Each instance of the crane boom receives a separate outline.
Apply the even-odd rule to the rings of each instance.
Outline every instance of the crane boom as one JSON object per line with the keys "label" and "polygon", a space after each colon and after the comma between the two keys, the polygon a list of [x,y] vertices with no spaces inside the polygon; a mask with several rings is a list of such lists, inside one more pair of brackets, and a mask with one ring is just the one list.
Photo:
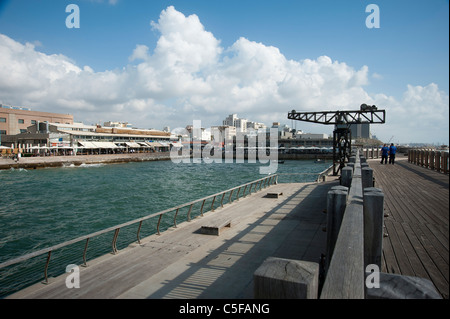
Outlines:
{"label": "crane boom", "polygon": [[[329,125],[335,125],[335,129],[333,132],[333,174],[337,175],[338,171],[342,169],[345,165],[345,161],[349,158],[351,151],[351,132],[349,128],[351,124],[385,124],[385,110],[378,110],[375,105],[370,106],[366,104],[362,104],[359,110],[311,112],[297,112],[294,110],[288,113],[288,119],[315,123]],[[339,163],[339,167],[336,169],[337,163]]]}
{"label": "crane boom", "polygon": [[370,110],[348,111],[335,111],[313,112],[297,112],[294,110],[288,114],[288,119],[310,122],[328,125],[345,124],[359,124],[364,123],[377,124],[381,124],[385,123],[385,110]]}

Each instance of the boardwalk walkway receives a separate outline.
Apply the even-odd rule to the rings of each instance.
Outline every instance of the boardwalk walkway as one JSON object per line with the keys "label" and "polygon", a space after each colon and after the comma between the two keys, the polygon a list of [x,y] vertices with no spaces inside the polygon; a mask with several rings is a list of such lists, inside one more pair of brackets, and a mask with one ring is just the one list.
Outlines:
{"label": "boardwalk walkway", "polygon": [[[189,299],[193,298],[228,299],[253,298],[253,273],[269,256],[319,262],[321,253],[325,253],[326,233],[322,230],[326,225],[326,215],[323,211],[326,207],[326,195],[331,186],[338,185],[338,180],[324,183],[286,184],[278,184],[212,212],[188,222],[183,223],[159,235],[153,235],[143,240],[141,245],[135,244],[121,251],[116,255],[107,255],[89,262],[86,268],[80,267],[80,289],[67,289],[65,285],[66,275],[51,279],[48,285],[38,284],[11,295],[10,298],[177,298]],[[200,234],[199,230],[202,225],[219,218],[231,219],[231,227],[217,236]],[[279,198],[266,198],[267,191],[283,193]]]}
{"label": "boardwalk walkway", "polygon": [[383,239],[383,272],[422,277],[431,280],[444,298],[449,299],[449,176],[410,163],[403,158],[394,165],[382,165],[376,160],[369,160],[370,167],[374,169],[375,186],[382,189],[385,195],[385,213],[390,214],[385,219],[385,225],[388,236]]}
{"label": "boardwalk walkway", "polygon": [[[339,182],[335,180],[323,183],[289,184],[278,184],[189,222],[184,223],[161,234],[148,237],[140,245],[134,244],[115,255],[108,255],[88,262],[88,268],[80,268],[81,288],[68,290],[65,285],[65,275],[51,279],[49,285],[37,284],[10,296],[9,298],[181,298],[237,299],[253,297],[253,273],[268,256],[319,262],[321,254],[325,252],[326,233],[321,230],[326,226],[326,193]],[[430,279],[444,298],[449,299],[449,176],[408,163],[405,159],[399,159],[395,165],[382,165],[376,160],[369,160],[370,167],[374,169],[375,186],[381,188],[385,195],[385,212],[390,215],[385,218],[386,234],[383,243],[383,272],[422,277]],[[218,218],[231,220],[231,227],[218,236],[204,235],[199,232],[200,226]],[[278,198],[266,198],[267,191],[284,193]]]}

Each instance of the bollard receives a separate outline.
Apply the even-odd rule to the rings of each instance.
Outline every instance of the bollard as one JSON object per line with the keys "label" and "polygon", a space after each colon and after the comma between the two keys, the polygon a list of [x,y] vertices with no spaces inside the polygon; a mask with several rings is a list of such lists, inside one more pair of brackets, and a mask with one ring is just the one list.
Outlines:
{"label": "bollard", "polygon": [[318,299],[318,294],[319,264],[313,262],[285,259],[272,257],[268,257],[258,269],[254,272],[254,299]]}
{"label": "bollard", "polygon": [[361,171],[362,185],[363,189],[369,187],[373,187],[373,169],[368,167],[365,167],[361,169]]}
{"label": "bollard", "polygon": [[327,234],[326,257],[326,269],[328,269],[337,239],[346,207],[348,196],[348,188],[343,186],[335,186],[335,189],[330,190],[327,195]]}
{"label": "bollard", "polygon": [[371,189],[371,191],[364,191],[363,201],[364,209],[364,262],[365,266],[371,264],[375,264],[381,269],[383,235],[384,217],[384,195],[382,192]]}
{"label": "bollard", "polygon": [[349,162],[349,164],[348,162],[346,167],[351,167],[352,169],[352,171],[354,171],[355,163],[353,163]]}
{"label": "bollard", "polygon": [[340,184],[343,186],[350,187],[352,179],[353,173],[353,169],[350,167],[343,167],[341,171],[341,179]]}

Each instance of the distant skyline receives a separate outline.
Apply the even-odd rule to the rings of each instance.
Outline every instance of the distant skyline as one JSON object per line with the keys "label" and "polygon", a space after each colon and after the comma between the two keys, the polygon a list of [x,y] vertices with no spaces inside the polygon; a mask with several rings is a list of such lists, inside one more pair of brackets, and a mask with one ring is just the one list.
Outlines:
{"label": "distant skyline", "polygon": [[[371,125],[371,132],[381,140],[399,143],[422,143],[449,144],[449,0],[369,0],[289,0],[237,0],[218,1],[196,0],[80,0],[76,1],[52,0],[0,0],[0,103],[42,111],[73,114],[75,120],[88,124],[116,121],[127,122],[141,128],[184,127],[200,119],[204,127],[219,125],[229,114],[270,125],[276,121],[306,132],[331,134],[334,127],[288,120],[286,115],[293,109],[300,111],[356,110],[364,103],[386,110],[386,125]],[[73,18],[79,18],[79,28],[69,28],[65,21],[74,22]],[[65,8],[75,3],[79,10],[79,17]],[[369,28],[365,21],[372,22],[379,21],[379,28]],[[380,12],[366,11],[369,4],[375,4]]]}

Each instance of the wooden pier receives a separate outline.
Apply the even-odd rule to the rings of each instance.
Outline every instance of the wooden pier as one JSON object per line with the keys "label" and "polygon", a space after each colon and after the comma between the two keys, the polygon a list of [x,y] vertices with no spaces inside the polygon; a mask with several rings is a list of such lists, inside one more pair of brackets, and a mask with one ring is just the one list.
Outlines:
{"label": "wooden pier", "polygon": [[[331,187],[339,183],[336,179],[323,183],[289,183],[274,185],[190,221],[182,223],[162,233],[141,239],[141,244],[133,244],[114,255],[110,254],[88,262],[88,267],[80,267],[80,288],[67,289],[65,282],[68,273],[56,278],[49,278],[49,284],[39,283],[9,296],[8,298],[103,298],[123,298],[144,299],[177,298],[190,299],[194,298],[227,299],[253,298],[253,275],[256,269],[269,257],[289,258],[319,263],[326,244],[326,234],[324,230],[326,223],[326,196]],[[231,225],[216,235],[202,234],[201,227],[218,220],[231,220]],[[268,192],[282,194],[277,198],[266,197]]]}
{"label": "wooden pier", "polygon": [[[320,263],[326,252],[327,232],[327,214],[323,213],[327,205],[327,194],[332,187],[340,184],[336,178],[331,178],[325,183],[294,183],[274,185],[199,217],[183,223],[158,235],[152,235],[117,252],[89,261],[87,267],[80,267],[80,288],[68,289],[65,283],[67,274],[49,280],[49,284],[37,284],[16,293],[7,298],[108,298],[195,299],[199,298],[220,299],[253,298],[254,273],[268,257],[282,258]],[[395,165],[381,165],[378,159],[369,159],[368,163],[373,170],[375,186],[384,192],[385,232],[388,236],[383,238],[382,272],[429,279],[444,299],[449,299],[449,176],[408,162],[405,158],[399,158]],[[218,235],[203,234],[201,228],[213,224],[223,225],[217,221],[226,221],[226,225]],[[266,196],[275,193],[279,196]]]}
{"label": "wooden pier", "polygon": [[382,189],[385,196],[385,202],[384,206],[385,212],[389,216],[384,218],[387,236],[383,240],[383,259],[382,272],[427,278],[433,283],[444,299],[449,299],[449,175],[410,163],[404,158],[400,158],[394,165],[388,164],[380,164],[378,159],[369,160],[369,165],[374,171],[375,187]]}

